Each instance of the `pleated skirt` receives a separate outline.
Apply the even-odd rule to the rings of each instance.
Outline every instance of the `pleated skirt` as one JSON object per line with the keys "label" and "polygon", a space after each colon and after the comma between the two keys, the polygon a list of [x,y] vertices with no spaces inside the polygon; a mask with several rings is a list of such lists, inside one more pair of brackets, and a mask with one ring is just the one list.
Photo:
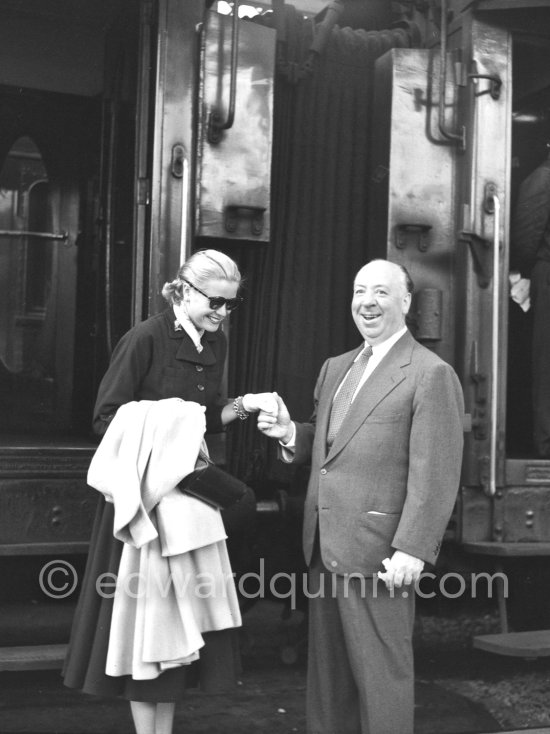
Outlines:
{"label": "pleated skirt", "polygon": [[118,697],[133,701],[154,702],[174,702],[183,698],[187,688],[199,688],[205,692],[218,693],[230,690],[236,683],[240,670],[240,660],[238,650],[238,631],[234,629],[203,633],[205,644],[201,649],[199,660],[191,664],[168,670],[151,680],[135,680],[128,676],[108,676],[105,672],[113,605],[112,594],[99,593],[109,587],[97,582],[100,578],[115,579],[118,573],[123,544],[113,536],[113,506],[100,497],[91,537],[88,559],[73,622],[68,649],[62,673],[65,685],[100,697]]}

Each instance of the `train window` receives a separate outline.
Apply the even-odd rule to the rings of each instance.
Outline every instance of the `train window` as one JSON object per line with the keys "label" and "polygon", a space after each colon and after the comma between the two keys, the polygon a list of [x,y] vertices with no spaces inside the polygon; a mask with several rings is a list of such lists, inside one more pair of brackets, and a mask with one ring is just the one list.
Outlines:
{"label": "train window", "polygon": [[46,168],[38,146],[28,137],[21,137],[11,146],[0,172],[0,407],[3,431],[27,433],[35,433],[54,428],[60,419],[56,414],[56,393],[58,389],[56,370],[56,351],[60,345],[56,336],[56,281],[60,275],[56,262],[56,250],[63,242],[50,237],[55,229],[54,203]]}

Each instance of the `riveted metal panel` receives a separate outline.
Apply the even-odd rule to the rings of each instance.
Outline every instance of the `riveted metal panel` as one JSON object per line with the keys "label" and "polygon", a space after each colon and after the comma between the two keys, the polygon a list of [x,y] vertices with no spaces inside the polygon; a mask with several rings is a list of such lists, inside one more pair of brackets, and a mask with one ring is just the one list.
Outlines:
{"label": "riveted metal panel", "polygon": [[270,194],[275,46],[275,31],[246,21],[239,21],[234,122],[228,129],[222,131],[218,142],[211,142],[208,132],[211,115],[217,113],[225,121],[229,112],[231,77],[231,49],[232,37],[231,18],[212,12],[208,14],[203,41],[202,92],[200,113],[197,195],[197,235],[266,242],[270,237]]}
{"label": "riveted metal panel", "polygon": [[533,542],[550,541],[550,493],[547,487],[509,487],[503,495],[503,541],[508,542]]}
{"label": "riveted metal panel", "polygon": [[95,448],[94,446],[35,446],[29,445],[0,447],[0,555],[29,555],[50,550],[57,552],[81,552],[89,539],[99,494],[86,485],[86,472]]}
{"label": "riveted metal panel", "polygon": [[147,316],[158,312],[167,306],[160,293],[165,282],[172,279],[180,265],[192,251],[193,228],[192,215],[194,198],[192,185],[195,163],[194,157],[196,118],[196,81],[198,77],[198,58],[199,36],[197,28],[202,18],[204,3],[199,0],[158,0],[157,7],[158,36],[156,65],[157,71],[154,111],[155,110],[151,191],[151,227],[149,265],[149,294]]}
{"label": "riveted metal panel", "polygon": [[[454,195],[455,151],[440,143],[437,128],[437,113],[439,66],[439,52],[416,49],[393,49],[376,62],[375,128],[377,141],[373,148],[375,157],[371,220],[371,226],[378,229],[371,240],[386,246],[380,255],[405,266],[411,275],[417,293],[437,292],[438,297],[430,302],[437,305],[436,312],[426,313],[426,302],[420,303],[414,299],[410,314],[410,326],[413,333],[449,362],[454,362]],[[453,125],[453,101],[456,94],[449,75],[446,114],[448,124]],[[431,329],[429,334],[418,333],[417,324],[424,333],[427,321],[438,324],[437,330]]]}
{"label": "riveted metal panel", "polygon": [[85,541],[89,540],[98,494],[86,486],[85,480],[69,479],[4,479],[0,485],[0,547],[13,544],[31,546],[36,543]]}

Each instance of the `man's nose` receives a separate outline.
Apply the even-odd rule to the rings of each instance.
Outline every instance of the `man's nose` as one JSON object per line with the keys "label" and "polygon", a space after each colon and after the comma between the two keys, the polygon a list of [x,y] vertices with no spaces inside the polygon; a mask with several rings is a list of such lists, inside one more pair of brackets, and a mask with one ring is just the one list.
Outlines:
{"label": "man's nose", "polygon": [[363,294],[362,293],[361,301],[363,305],[367,305],[367,306],[376,304],[375,303],[375,296],[374,292],[375,291],[365,290]]}

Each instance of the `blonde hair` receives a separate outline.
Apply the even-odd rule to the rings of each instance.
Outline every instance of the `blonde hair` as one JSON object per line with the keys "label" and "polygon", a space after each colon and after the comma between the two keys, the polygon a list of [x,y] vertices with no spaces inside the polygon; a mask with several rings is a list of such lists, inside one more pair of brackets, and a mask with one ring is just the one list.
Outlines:
{"label": "blonde hair", "polygon": [[178,304],[182,301],[184,281],[188,281],[200,288],[204,287],[209,280],[225,280],[236,283],[240,286],[242,282],[242,278],[236,263],[230,257],[219,251],[211,249],[196,251],[180,268],[174,280],[170,282],[166,282],[162,290],[162,297],[171,304]]}

